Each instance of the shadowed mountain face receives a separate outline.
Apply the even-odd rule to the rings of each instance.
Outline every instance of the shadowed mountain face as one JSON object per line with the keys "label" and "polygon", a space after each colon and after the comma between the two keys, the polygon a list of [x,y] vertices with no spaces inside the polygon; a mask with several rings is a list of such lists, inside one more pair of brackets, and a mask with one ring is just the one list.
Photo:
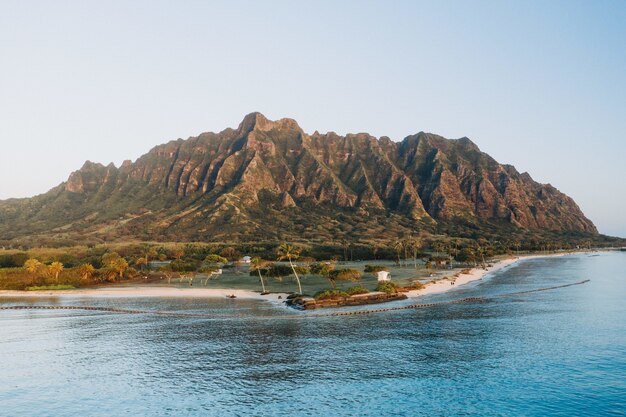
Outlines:
{"label": "shadowed mountain face", "polygon": [[385,238],[423,229],[434,230],[475,230],[548,231],[563,233],[598,234],[595,225],[587,219],[573,200],[551,186],[537,183],[526,173],[519,174],[513,166],[499,164],[467,138],[452,140],[421,132],[396,143],[385,137],[378,139],[367,134],[305,134],[293,119],[270,121],[258,112],[245,117],[237,129],[227,129],[219,133],[204,133],[194,138],[174,141],[156,147],[133,163],[128,161],[118,168],[89,162],[71,174],[67,182],[36,198],[0,201],[0,235],[7,240],[31,236],[53,236],[71,239],[143,239],[238,241],[265,239],[305,239],[321,241],[349,237],[353,239]]}

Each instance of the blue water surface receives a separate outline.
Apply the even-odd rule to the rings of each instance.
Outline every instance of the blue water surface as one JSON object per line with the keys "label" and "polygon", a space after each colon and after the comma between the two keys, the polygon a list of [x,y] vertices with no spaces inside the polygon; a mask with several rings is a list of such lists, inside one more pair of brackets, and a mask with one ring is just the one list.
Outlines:
{"label": "blue water surface", "polygon": [[[424,300],[435,301],[485,295],[494,296],[489,302],[448,304],[425,309],[395,311],[355,317],[308,317],[309,313],[293,312],[264,301],[208,299],[0,299],[0,305],[23,304],[69,304],[172,311],[214,313],[221,318],[121,314],[72,310],[0,311],[0,416],[271,416],[280,415],[309,416],[533,416],[626,415],[626,252],[613,252],[592,256],[584,254],[527,260],[478,281],[442,294],[428,296]],[[503,297],[499,294],[564,284],[590,278],[590,283],[555,290]]]}

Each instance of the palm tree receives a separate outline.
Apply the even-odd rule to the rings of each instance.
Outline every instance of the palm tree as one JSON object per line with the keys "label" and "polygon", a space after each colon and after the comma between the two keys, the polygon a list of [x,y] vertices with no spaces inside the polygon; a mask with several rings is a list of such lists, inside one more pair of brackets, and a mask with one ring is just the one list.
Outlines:
{"label": "palm tree", "polygon": [[118,272],[114,267],[110,266],[103,269],[102,275],[107,281],[111,282],[115,282],[117,275],[118,277]]}
{"label": "palm tree", "polygon": [[372,248],[372,253],[374,257],[375,261],[377,259],[377,255],[380,249],[378,245],[373,245]]}
{"label": "palm tree", "polygon": [[143,245],[143,257],[138,259],[136,263],[137,265],[141,266],[142,271],[143,269],[143,265],[144,265],[149,268],[150,260],[151,259],[155,259],[158,255],[157,251],[153,248],[147,245]]}
{"label": "palm tree", "polygon": [[293,264],[292,260],[297,260],[301,252],[301,248],[287,244],[288,243],[284,243],[279,246],[277,252],[279,262],[286,259],[288,260],[294,274],[295,275],[299,290],[299,294],[302,294],[302,290],[300,280],[298,275]]}
{"label": "palm tree", "polygon": [[147,256],[143,257],[143,256],[136,259],[135,263],[136,267],[137,265],[142,271],[145,265],[146,267],[148,264]]}
{"label": "palm tree", "polygon": [[435,253],[435,256],[440,256],[440,253],[443,249],[443,243],[439,241],[434,241],[431,245],[432,248]]}
{"label": "palm tree", "polygon": [[78,272],[82,279],[85,280],[91,278],[95,270],[95,269],[91,264],[87,263],[82,265],[78,268]]}
{"label": "palm tree", "polygon": [[484,255],[485,255],[487,251],[486,247],[482,245],[479,243],[476,248],[477,253],[481,256],[482,263],[482,267],[485,268],[486,264]]}
{"label": "palm tree", "polygon": [[450,255],[453,261],[458,256],[459,252],[459,241],[456,239],[451,242],[450,243],[448,249]]}
{"label": "palm tree", "polygon": [[403,249],[403,244],[402,240],[397,240],[392,243],[392,248],[396,251],[397,257],[397,265],[400,266],[400,256],[401,252]]}
{"label": "palm tree", "polygon": [[343,249],[344,255],[344,261],[346,261],[348,260],[348,256],[347,254],[350,243],[345,239],[341,239],[341,245]]}
{"label": "palm tree", "polygon": [[58,279],[59,275],[64,268],[64,265],[60,262],[53,262],[48,267],[51,274],[53,274],[55,279],[55,282],[58,282]]}
{"label": "palm tree", "polygon": [[407,264],[408,252],[411,247],[411,245],[412,243],[410,238],[407,238],[402,240],[403,249],[404,253],[404,265],[406,266]]}
{"label": "palm tree", "polygon": [[262,294],[267,294],[266,288],[265,287],[263,278],[261,272],[261,268],[266,265],[266,261],[265,261],[259,257],[255,257],[250,260],[250,265],[257,271],[262,287]]}
{"label": "palm tree", "polygon": [[124,272],[128,269],[129,266],[127,261],[123,258],[119,257],[121,258],[119,258],[112,262],[111,266],[119,275],[119,279],[123,279]]}
{"label": "palm tree", "polygon": [[42,266],[43,264],[38,260],[34,258],[31,258],[24,262],[24,267],[29,273],[33,274],[37,272]]}
{"label": "palm tree", "polygon": [[410,239],[409,243],[411,250],[412,248],[414,264],[415,269],[417,269],[417,256],[422,247],[422,241],[420,237],[414,237]]}
{"label": "palm tree", "polygon": [[109,266],[113,265],[116,260],[120,258],[120,255],[116,252],[106,252],[102,257],[102,264],[108,266]]}

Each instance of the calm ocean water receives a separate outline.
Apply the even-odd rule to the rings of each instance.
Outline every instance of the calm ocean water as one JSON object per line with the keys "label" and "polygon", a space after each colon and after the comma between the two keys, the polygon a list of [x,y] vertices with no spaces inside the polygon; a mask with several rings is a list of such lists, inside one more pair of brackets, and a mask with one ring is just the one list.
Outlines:
{"label": "calm ocean water", "polygon": [[0,311],[0,416],[269,416],[290,414],[296,416],[531,416],[626,415],[626,252],[529,260],[446,294],[429,296],[430,301],[503,293],[563,284],[589,278],[591,283],[557,290],[498,298],[486,303],[444,305],[428,309],[398,311],[364,316],[285,319],[281,316],[299,314],[263,302],[239,300],[173,299],[24,300],[0,299],[2,305],[31,303],[111,306],[127,308],[214,312],[227,315],[218,319],[121,314],[79,311]]}

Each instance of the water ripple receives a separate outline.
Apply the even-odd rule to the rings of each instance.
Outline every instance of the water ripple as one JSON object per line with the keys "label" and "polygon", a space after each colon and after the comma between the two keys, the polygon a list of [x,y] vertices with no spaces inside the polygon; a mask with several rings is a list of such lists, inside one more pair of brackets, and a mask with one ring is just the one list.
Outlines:
{"label": "water ripple", "polygon": [[[3,311],[0,316],[0,416],[89,416],[130,415],[153,416],[271,416],[287,414],[299,416],[520,416],[623,415],[626,409],[626,287],[622,272],[626,264],[626,254],[618,253],[594,258],[579,256],[528,261],[500,272],[472,286],[458,288],[453,293],[428,296],[428,301],[512,292],[572,282],[573,277],[593,277],[590,284],[547,293],[518,295],[479,304],[448,304],[429,309],[397,311],[368,316],[319,318],[300,320],[277,320],[266,316],[290,314],[267,303],[248,300],[142,299],[58,300],[69,305],[238,315],[222,321],[191,317],[110,314],[69,311]],[[6,300],[3,304],[51,303],[47,300]]]}

